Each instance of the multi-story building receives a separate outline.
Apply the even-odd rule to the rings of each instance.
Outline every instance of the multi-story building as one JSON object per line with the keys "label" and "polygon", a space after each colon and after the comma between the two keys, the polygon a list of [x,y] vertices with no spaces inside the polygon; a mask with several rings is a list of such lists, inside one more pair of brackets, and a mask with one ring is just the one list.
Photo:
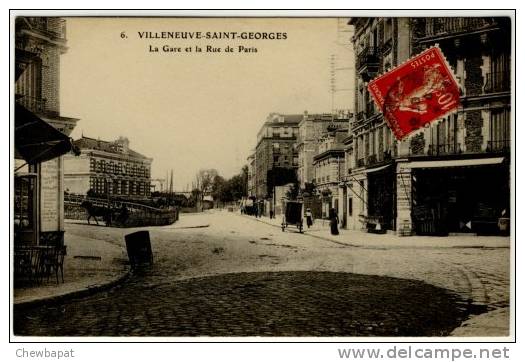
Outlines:
{"label": "multi-story building", "polygon": [[247,196],[255,196],[256,194],[256,154],[254,149],[250,154],[247,159],[248,172],[247,179]]}
{"label": "multi-story building", "polygon": [[[348,174],[344,178],[344,187],[348,200],[348,227],[353,229],[370,228],[396,230],[398,235],[427,234],[435,235],[456,232],[497,233],[498,218],[508,213],[510,198],[509,186],[510,124],[510,20],[505,18],[354,18],[349,22],[356,28],[353,40],[356,55],[356,116],[351,125],[351,134],[346,141]],[[390,70],[433,44],[439,44],[457,79],[462,93],[460,110],[399,141],[395,140],[381,113],[375,106],[367,90],[367,84],[372,78]]]}
{"label": "multi-story building", "polygon": [[309,114],[305,112],[304,116],[299,125],[299,130],[297,142],[298,162],[298,166],[297,175],[300,187],[304,189],[307,183],[313,183],[314,177],[313,159],[318,153],[319,138],[325,133],[329,125],[336,125],[340,128],[348,129],[348,125],[350,112],[343,112],[335,114]]}
{"label": "multi-story building", "polygon": [[259,131],[257,137],[257,144],[255,154],[256,160],[255,164],[256,168],[255,186],[257,198],[263,199],[272,195],[272,190],[268,188],[268,176],[271,170],[277,173],[277,170],[296,170],[298,166],[298,154],[296,146],[296,142],[298,134],[299,124],[304,115],[284,115],[275,113],[271,113]]}
{"label": "multi-story building", "polygon": [[313,157],[312,164],[314,171],[314,180],[317,192],[321,195],[322,207],[322,217],[327,218],[329,215],[329,209],[334,208],[338,214],[340,212],[339,197],[339,184],[341,177],[345,170],[345,154],[343,140],[348,136],[348,128],[341,128],[335,124],[331,124],[326,128],[324,133],[318,138],[317,151],[318,153]]}
{"label": "multi-story building", "polygon": [[413,56],[433,44],[438,44],[448,61],[458,81],[462,93],[460,110],[411,137],[402,155],[407,157],[397,162],[398,179],[405,183],[397,186],[399,196],[404,189],[412,190],[407,202],[400,195],[397,199],[397,212],[398,228],[401,233],[438,234],[453,232],[498,233],[498,221],[502,216],[509,217],[510,197],[511,97],[510,87],[511,71],[511,27],[510,18],[411,18],[411,43]]}
{"label": "multi-story building", "polygon": [[80,156],[64,155],[64,174],[65,190],[72,194],[85,195],[89,193],[101,197],[114,197],[122,199],[144,199],[150,197],[151,173],[152,158],[147,157],[129,148],[129,142],[128,138],[120,137],[112,142],[83,137],[73,142],[81,151]]}
{"label": "multi-story building", "polygon": [[15,226],[15,242],[35,244],[62,244],[64,231],[63,192],[63,161],[61,155],[71,149],[69,135],[79,120],[60,115],[60,55],[66,52],[66,24],[64,19],[45,17],[17,17],[15,21],[15,90],[16,101],[15,110],[15,174],[14,181],[15,208],[14,212]]}

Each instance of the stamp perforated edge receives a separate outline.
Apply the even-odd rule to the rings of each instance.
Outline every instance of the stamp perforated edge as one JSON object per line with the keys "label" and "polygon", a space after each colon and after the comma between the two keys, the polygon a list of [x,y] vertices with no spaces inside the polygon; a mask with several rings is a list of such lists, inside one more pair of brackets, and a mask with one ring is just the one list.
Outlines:
{"label": "stamp perforated edge", "polygon": [[385,120],[398,141],[406,140],[410,136],[417,132],[421,132],[426,126],[435,121],[440,121],[457,111],[460,107],[460,101],[457,106],[452,108],[438,119],[427,123],[422,127],[412,131],[402,136],[396,132],[396,127],[394,127],[391,120],[387,118],[381,110],[381,106],[374,92],[370,90],[370,86],[382,78],[407,65],[426,52],[427,52],[434,48],[438,50],[438,54],[445,65],[447,71],[452,79],[456,82],[456,86],[461,90],[460,84],[457,77],[453,71],[448,60],[441,49],[438,43],[435,43],[434,45],[411,57],[387,72],[380,75],[369,81],[367,85],[367,90],[374,100],[374,102],[379,110],[380,110],[384,120]]}

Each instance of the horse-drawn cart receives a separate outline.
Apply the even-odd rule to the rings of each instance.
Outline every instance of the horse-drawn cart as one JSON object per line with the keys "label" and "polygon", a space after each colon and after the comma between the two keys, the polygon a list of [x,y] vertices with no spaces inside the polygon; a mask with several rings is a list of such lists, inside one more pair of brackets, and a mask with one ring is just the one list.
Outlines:
{"label": "horse-drawn cart", "polygon": [[285,205],[285,212],[283,217],[282,228],[283,233],[285,229],[289,225],[294,225],[298,228],[300,233],[304,232],[303,231],[303,216],[304,212],[303,207],[303,203],[298,201],[287,201]]}

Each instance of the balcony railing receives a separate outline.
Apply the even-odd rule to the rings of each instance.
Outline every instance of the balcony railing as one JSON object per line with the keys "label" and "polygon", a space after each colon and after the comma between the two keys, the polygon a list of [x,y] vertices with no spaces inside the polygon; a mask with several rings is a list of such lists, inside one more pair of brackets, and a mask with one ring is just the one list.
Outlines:
{"label": "balcony railing", "polygon": [[374,103],[372,102],[366,104],[366,117],[369,118],[373,116],[376,112],[375,110]]}
{"label": "balcony railing", "polygon": [[494,140],[492,141],[488,141],[487,146],[487,152],[506,152],[510,150],[510,140]]}
{"label": "balcony railing", "polygon": [[366,47],[358,54],[357,59],[356,65],[358,70],[363,68],[367,68],[367,72],[377,72],[379,65],[379,60],[377,48]]}
{"label": "balcony railing", "polygon": [[453,143],[449,144],[439,144],[437,145],[433,144],[429,145],[428,155],[437,156],[435,155],[440,155],[453,154],[462,153],[461,149],[460,144],[456,143]]}
{"label": "balcony railing", "polygon": [[484,28],[488,28],[497,24],[494,18],[464,17],[455,17],[445,18],[441,17],[439,18],[428,18],[426,22],[425,37],[433,37],[450,35],[459,33],[479,30]]}
{"label": "balcony railing", "polygon": [[392,154],[391,150],[387,150],[380,153],[378,153],[378,162],[390,161],[392,158]]}
{"label": "balcony railing", "polygon": [[367,159],[368,162],[367,163],[368,165],[372,165],[378,162],[377,157],[374,153],[373,155],[369,155]]}
{"label": "balcony railing", "polygon": [[381,51],[384,53],[385,53],[391,49],[393,41],[392,40],[392,36],[389,37],[389,38],[385,40],[381,47]]}
{"label": "balcony railing", "polygon": [[45,99],[34,97],[28,96],[24,96],[18,100],[19,103],[26,108],[31,111],[35,113],[43,113],[46,109],[46,103]]}
{"label": "balcony railing", "polygon": [[[65,24],[65,19],[53,19],[45,17],[27,17],[26,19],[31,26],[32,29],[53,37],[63,39],[66,37],[65,30],[66,29]],[[51,26],[50,20],[54,20],[58,22],[55,23],[56,27]]]}
{"label": "balcony railing", "polygon": [[365,159],[363,158],[359,159],[357,161],[357,167],[364,167],[365,165]]}
{"label": "balcony railing", "polygon": [[497,72],[493,73],[488,73],[486,76],[486,80],[483,88],[485,93],[490,93],[499,92],[510,91],[510,72]]}

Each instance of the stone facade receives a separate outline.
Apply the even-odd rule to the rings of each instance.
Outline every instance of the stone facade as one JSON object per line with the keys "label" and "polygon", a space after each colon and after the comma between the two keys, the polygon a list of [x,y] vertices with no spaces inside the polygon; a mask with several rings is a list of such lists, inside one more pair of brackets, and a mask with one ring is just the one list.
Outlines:
{"label": "stone facade", "polygon": [[298,159],[298,180],[301,188],[304,189],[306,184],[314,181],[313,157],[319,153],[318,146],[318,139],[326,132],[327,126],[334,125],[338,127],[347,129],[350,117],[348,113],[333,114],[309,114],[305,112],[304,118],[299,124],[299,136],[297,141]]}
{"label": "stone facade", "polygon": [[299,127],[299,123],[302,119],[304,115],[285,115],[273,113],[268,116],[266,121],[258,132],[255,156],[256,160],[255,165],[256,172],[255,181],[255,196],[261,199],[266,198],[271,195],[272,190],[268,190],[268,184],[267,175],[269,171],[275,168],[290,169],[296,170],[298,166],[298,155],[296,143]]}
{"label": "stone facade", "polygon": [[[346,145],[349,173],[345,180],[349,198],[357,199],[358,208],[364,211],[347,222],[350,228],[360,229],[359,219],[364,222],[370,217],[368,209],[374,195],[367,195],[367,188],[355,190],[355,185],[368,180],[376,170],[385,170],[380,166],[390,164],[395,173],[396,184],[394,190],[396,218],[391,227],[400,235],[410,235],[416,232],[443,232],[460,230],[468,220],[480,220],[479,223],[495,223],[494,216],[505,208],[505,204],[489,200],[483,193],[476,194],[472,189],[463,190],[462,181],[475,177],[476,172],[465,169],[462,164],[480,165],[494,162],[492,166],[498,172],[509,173],[504,160],[508,160],[511,142],[510,95],[510,20],[506,18],[354,18],[349,23],[355,27],[353,42],[356,53],[356,116],[351,125],[352,140]],[[460,110],[414,133],[402,141],[396,141],[369,96],[366,87],[369,80],[385,72],[436,43],[441,48],[455,75],[462,93]],[[432,174],[451,186],[440,195],[426,197],[419,195],[418,187],[431,173],[419,172],[423,161],[425,166],[442,170]],[[503,177],[490,181],[504,192],[503,199],[511,198]],[[423,215],[433,214],[434,221],[423,221],[412,218],[418,214]],[[426,210],[414,210],[414,197],[426,204]]]}
{"label": "stone facade", "polygon": [[341,214],[341,206],[339,204],[339,183],[342,175],[345,171],[345,157],[343,141],[347,136],[348,132],[347,128],[337,128],[337,125],[333,124],[319,137],[317,146],[318,154],[313,157],[314,179],[317,191],[322,201],[322,217],[328,218],[330,208],[335,208],[337,213]]}

